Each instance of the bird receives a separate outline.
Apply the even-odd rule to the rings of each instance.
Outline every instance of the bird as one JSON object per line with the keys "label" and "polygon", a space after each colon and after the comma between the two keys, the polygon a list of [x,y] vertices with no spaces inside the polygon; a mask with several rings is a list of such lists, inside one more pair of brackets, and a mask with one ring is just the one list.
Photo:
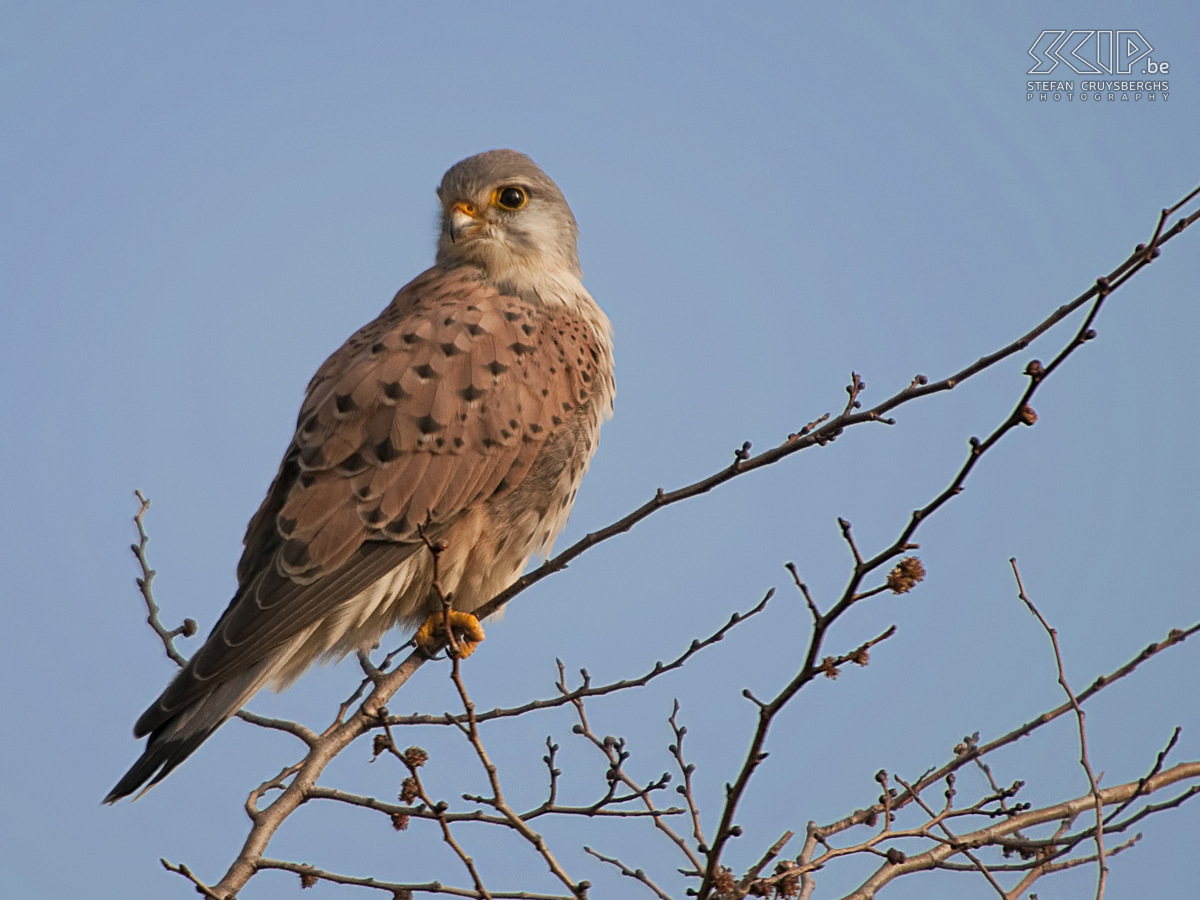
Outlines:
{"label": "bird", "polygon": [[461,657],[470,654],[485,636],[473,612],[517,579],[535,554],[545,556],[564,527],[615,397],[611,322],[582,284],[576,220],[560,188],[528,155],[502,148],[467,157],[447,170],[437,189],[441,217],[434,265],[403,286],[379,316],[358,330],[319,367],[308,386],[293,435],[264,501],[248,524],[233,598],[207,638],[133,727],[135,738],[148,738],[143,753],[103,801],[108,804],[162,781],[264,686],[285,690],[313,664],[372,648],[394,626],[414,630],[417,646],[433,650],[445,639],[443,604],[434,588],[435,547],[440,588],[451,599],[450,626],[462,634]]}

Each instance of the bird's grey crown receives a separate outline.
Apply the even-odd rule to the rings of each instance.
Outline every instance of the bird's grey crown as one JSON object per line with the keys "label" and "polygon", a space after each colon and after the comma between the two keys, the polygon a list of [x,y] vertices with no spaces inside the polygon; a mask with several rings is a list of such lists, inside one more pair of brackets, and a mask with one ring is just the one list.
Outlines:
{"label": "bird's grey crown", "polygon": [[438,196],[444,203],[466,198],[473,198],[502,183],[512,183],[528,188],[532,198],[541,199],[564,210],[569,218],[572,230],[576,231],[577,227],[569,206],[557,184],[527,155],[511,149],[498,149],[480,153],[462,160],[447,170],[437,190]]}
{"label": "bird's grey crown", "polygon": [[[452,246],[447,237],[446,223],[450,208],[458,201],[468,201],[479,207],[486,220],[503,232],[507,246],[525,264],[545,268],[558,264],[577,277],[581,277],[577,252],[578,227],[571,209],[558,185],[527,155],[511,149],[498,149],[481,153],[462,160],[447,170],[437,190],[442,206],[443,232],[439,245],[438,262],[444,264],[458,262],[482,263],[487,268],[507,268],[503,258],[494,256],[495,248]],[[487,208],[492,190],[509,185],[523,187],[528,195],[528,203],[520,210],[502,215]],[[490,230],[491,236],[498,236],[498,231]]]}

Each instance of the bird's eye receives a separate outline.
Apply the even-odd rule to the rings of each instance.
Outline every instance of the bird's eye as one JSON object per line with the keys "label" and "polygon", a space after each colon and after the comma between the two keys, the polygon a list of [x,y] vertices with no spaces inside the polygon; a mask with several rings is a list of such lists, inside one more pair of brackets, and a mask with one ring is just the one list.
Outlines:
{"label": "bird's eye", "polygon": [[528,198],[526,193],[523,189],[514,186],[510,186],[499,189],[495,196],[495,203],[502,208],[510,211],[522,208],[526,203]]}

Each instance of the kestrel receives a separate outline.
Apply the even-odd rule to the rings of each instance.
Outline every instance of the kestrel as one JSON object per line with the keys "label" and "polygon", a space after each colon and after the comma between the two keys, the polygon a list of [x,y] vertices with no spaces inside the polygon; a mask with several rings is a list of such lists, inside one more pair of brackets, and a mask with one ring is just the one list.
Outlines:
{"label": "kestrel", "polygon": [[437,190],[442,216],[435,264],[400,290],[389,305],[326,360],[310,382],[290,445],[265,499],[247,527],[235,595],[204,644],[135,724],[134,737],[150,737],[143,754],[105,799],[110,803],[163,779],[266,684],[284,690],[315,662],[373,647],[392,626],[417,627],[417,644],[434,647],[442,614],[425,539],[446,543],[438,561],[441,588],[452,597],[454,626],[465,633],[469,652],[483,636],[472,612],[516,579],[535,553],[547,553],[564,526],[615,394],[610,322],[581,283],[576,221],[559,187],[527,155],[499,149],[465,159],[448,170]]}

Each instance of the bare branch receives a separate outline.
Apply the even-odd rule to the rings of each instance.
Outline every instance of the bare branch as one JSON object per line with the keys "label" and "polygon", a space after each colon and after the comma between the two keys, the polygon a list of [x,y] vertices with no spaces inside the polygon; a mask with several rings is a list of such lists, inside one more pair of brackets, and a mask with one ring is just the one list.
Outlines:
{"label": "bare branch", "polygon": [[[1144,787],[1145,783],[1160,771],[1167,757],[1175,746],[1182,730],[1178,725],[1174,730],[1168,744],[1157,756],[1155,762],[1148,775],[1138,782]],[[1104,821],[1106,824],[1119,817],[1141,794],[1140,789],[1136,794],[1106,817]]]}
{"label": "bare branch", "polygon": [[[757,605],[745,612],[734,612],[726,623],[704,639],[694,639],[685,651],[668,663],[656,662],[653,668],[640,677],[622,680],[599,686],[591,686],[590,675],[583,669],[583,683],[578,689],[566,690],[563,682],[559,687],[559,696],[533,701],[513,708],[497,708],[476,714],[476,720],[480,723],[497,719],[518,717],[533,711],[554,708],[580,700],[644,686],[659,676],[680,668],[699,652],[721,641],[733,628],[765,610],[775,592],[772,587]],[[440,725],[461,724],[466,721],[465,715],[450,716],[431,715],[389,716],[390,725]],[[557,660],[561,680],[563,668],[562,661]]]}
{"label": "bare branch", "polygon": [[171,863],[165,859],[160,859],[161,865],[168,871],[181,875],[193,883],[197,892],[212,900],[224,900],[224,895],[217,894],[194,874],[186,864],[181,863],[177,865]]}
{"label": "bare branch", "polygon": [[692,820],[693,836],[698,846],[705,846],[707,842],[703,834],[698,806],[693,793],[692,778],[696,765],[685,762],[683,755],[683,740],[687,732],[687,727],[677,723],[677,718],[680,708],[677,698],[668,721],[675,735],[675,742],[668,747],[676,761],[683,779],[683,784],[677,786],[676,791],[684,797]]}
{"label": "bare branch", "polygon": [[[1037,872],[1038,876],[1066,870],[1097,861],[1095,854],[1087,856],[1077,857],[1056,862],[1044,862],[1036,860],[1018,864],[990,864],[986,867],[992,873],[1022,872],[1026,873]],[[950,871],[965,872],[977,872],[976,866],[957,863],[943,862],[937,864],[934,868]],[[1136,844],[1143,837],[1140,833],[1107,851],[1108,858],[1112,857]],[[1015,898],[1036,879],[1030,879],[1021,883],[1006,893]]]}
{"label": "bare branch", "polygon": [[795,834],[790,830],[784,833],[766,852],[762,858],[747,871],[741,882],[740,886],[743,890],[747,890],[751,884],[771,861],[776,858],[783,848]]}
{"label": "bare branch", "polygon": [[[623,784],[638,795],[651,816],[657,829],[682,852],[695,873],[702,871],[703,864],[684,839],[670,827],[662,817],[663,811],[656,807],[650,794],[652,789],[664,787],[671,777],[666,772],[657,783],[641,788],[623,769],[623,764],[629,754],[622,739],[607,736],[602,739],[594,733],[588,720],[582,699],[578,699],[573,702],[579,721],[573,728],[573,732],[584,737],[604,755],[610,765],[606,776],[610,786],[610,794],[615,793],[617,783]],[[560,682],[561,688],[565,690],[565,685]]]}
{"label": "bare branch", "polygon": [[814,623],[820,623],[822,616],[807,586],[800,578],[796,567],[794,563],[788,562],[785,567],[791,575],[796,586],[804,598],[807,606],[813,619]]}
{"label": "bare branch", "polygon": [[660,888],[640,869],[632,870],[617,858],[605,856],[588,846],[583,846],[585,851],[596,858],[617,868],[624,876],[629,877],[641,883],[654,893],[661,900],[672,900],[672,898]]}
{"label": "bare branch", "polygon": [[310,799],[324,799],[373,810],[382,813],[395,821],[396,817],[405,816],[412,818],[440,821],[444,819],[447,823],[470,822],[479,822],[495,825],[507,825],[505,818],[485,813],[479,809],[466,812],[438,812],[428,807],[401,805],[386,802],[373,797],[355,794],[338,789],[318,785],[313,787],[308,791]]}
{"label": "bare branch", "polygon": [[250,724],[267,729],[282,731],[293,735],[310,747],[319,739],[318,735],[306,726],[293,721],[262,716],[247,710],[240,710],[235,716]]}
{"label": "bare branch", "polygon": [[[856,890],[845,896],[842,900],[871,900],[881,888],[896,878],[909,873],[933,868],[960,851],[961,846],[981,846],[994,843],[1001,837],[1039,824],[1073,818],[1094,807],[1096,799],[1090,792],[1084,796],[1043,808],[1026,812],[977,831],[960,835],[958,844],[940,843],[930,850],[895,863],[889,862],[881,867]],[[1149,780],[1142,790],[1149,794],[1180,781],[1200,778],[1200,761],[1178,764]],[[1100,800],[1103,805],[1120,803],[1137,793],[1139,781],[1100,790]],[[819,858],[809,864],[814,867],[823,861]]]}
{"label": "bare branch", "polygon": [[[760,709],[759,722],[738,778],[728,791],[720,825],[716,833],[698,895],[701,900],[708,900],[712,894],[722,852],[730,834],[736,809],[757,767],[765,757],[763,746],[775,716],[819,671],[832,677],[837,674],[828,657],[817,663],[821,645],[829,626],[862,597],[859,588],[865,576],[893,558],[914,547],[911,541],[922,522],[962,491],[965,481],[980,459],[1013,428],[1035,424],[1037,417],[1029,403],[1045,380],[1085,343],[1096,336],[1092,326],[1106,298],[1156,255],[1139,246],[1131,257],[1109,276],[1100,278],[1077,302],[1080,306],[1091,300],[1090,309],[1070,342],[1063,347],[1048,367],[1034,360],[1025,369],[1029,382],[1009,416],[983,441],[972,437],[968,457],[949,486],[924,507],[913,512],[908,523],[894,543],[868,560],[864,560],[853,539],[850,524],[843,519],[837,520],[844,538],[850,546],[855,560],[853,574],[838,603],[814,623],[804,664],[799,673],[774,699]],[[852,406],[863,386],[857,375],[853,375],[849,390]],[[1188,224],[1181,219],[1177,226],[1180,230]],[[1101,850],[1101,870],[1105,873]]]}
{"label": "bare branch", "polygon": [[[920,793],[898,776],[895,776],[898,783],[905,787],[930,818],[931,823],[935,822],[938,828],[942,830],[951,843],[961,844],[961,839],[952,832],[945,822],[946,817],[953,795],[953,787],[947,791],[947,810],[940,815],[932,810],[920,796]],[[1007,893],[994,876],[978,857],[963,846],[961,853],[970,861],[972,865],[998,893],[1002,900],[1009,900]],[[887,793],[885,784],[885,798]]]}
{"label": "bare branch", "polygon": [[497,900],[576,900],[570,896],[523,892],[495,892],[483,894],[475,890],[446,886],[437,881],[422,883],[396,883],[367,878],[335,874],[309,865],[267,858],[258,861],[258,870],[272,869],[295,872],[301,877],[303,887],[310,887],[322,880],[340,884],[372,888],[390,892],[395,896],[403,896],[404,892],[442,894],[458,897],[482,899],[488,896]]}
{"label": "bare branch", "polygon": [[[1178,221],[1170,229],[1160,231],[1151,248],[1141,245],[1106,277],[1102,277],[1073,301],[1063,305],[1023,336],[952,375],[932,384],[923,376],[917,376],[910,385],[871,409],[854,411],[857,393],[853,393],[845,411],[814,430],[812,423],[776,447],[757,455],[735,460],[734,465],[690,485],[670,492],[660,489],[650,501],[611,525],[591,533],[515,582],[478,610],[481,619],[492,614],[520,593],[547,576],[563,569],[574,559],[593,546],[628,531],[640,521],[662,508],[705,493],[735,477],[774,463],[796,452],[814,446],[825,446],[850,427],[869,422],[887,422],[886,413],[913,400],[951,389],[1023,349],[1079,308],[1101,296],[1099,285],[1104,282],[1107,294],[1117,289],[1158,256],[1159,249],[1200,218],[1200,211]],[[1197,195],[1194,191],[1170,209],[1175,212]],[[864,387],[856,374],[851,374],[860,392]]]}
{"label": "bare branch", "polygon": [[[1106,871],[1104,835],[1120,831],[1153,812],[1178,806],[1200,790],[1196,784],[1169,802],[1149,805],[1117,822],[1134,801],[1176,781],[1200,777],[1200,763],[1184,763],[1162,771],[1174,737],[1144,779],[1101,791],[1088,760],[1082,703],[1109,684],[1135,671],[1142,662],[1200,630],[1200,623],[1185,631],[1176,629],[1125,666],[1076,695],[1067,683],[1055,634],[1020,589],[1022,597],[1050,633],[1068,703],[983,746],[971,739],[951,763],[904,786],[906,792],[893,796],[884,775],[882,802],[822,828],[810,823],[798,860],[780,862],[774,875],[761,875],[792,835],[786,833],[737,884],[721,859],[730,839],[742,833],[734,820],[750,781],[767,755],[764,744],[774,719],[802,688],[821,675],[834,679],[846,663],[868,665],[870,648],[896,633],[893,627],[846,654],[821,656],[830,629],[850,607],[888,590],[903,594],[925,575],[916,557],[901,559],[884,584],[864,590],[865,579],[918,546],[911,541],[921,524],[958,494],[981,457],[1010,431],[1037,421],[1030,402],[1045,380],[1096,333],[1092,327],[1107,298],[1159,255],[1161,248],[1199,218],[1199,211],[1167,227],[1167,218],[1200,194],[1200,188],[1160,215],[1149,244],[1140,244],[1124,262],[1018,339],[952,375],[931,384],[924,375],[871,409],[861,407],[866,383],[853,371],[842,413],[822,415],[773,448],[753,456],[748,442],[735,452],[732,463],[704,479],[670,492],[662,491],[633,512],[584,538],[516,581],[475,612],[485,618],[537,582],[561,570],[589,548],[625,532],[657,510],[707,492],[732,479],[814,446],[825,447],[850,427],[869,422],[891,424],[888,412],[909,402],[952,388],[1020,351],[1083,306],[1089,307],[1074,335],[1046,367],[1035,359],[1025,369],[1029,380],[1013,409],[985,440],[971,439],[970,452],[947,487],[912,515],[894,542],[870,557],[863,557],[847,521],[837,520],[853,557],[853,573],[830,611],[822,614],[794,566],[788,567],[814,621],[802,663],[795,676],[768,701],[757,700],[759,718],[737,778],[726,787],[725,801],[711,847],[706,843],[682,745],[685,729],[677,723],[678,704],[668,720],[676,736],[670,750],[685,779],[678,789],[688,809],[658,809],[652,794],[665,788],[670,775],[641,786],[624,771],[625,741],[593,734],[584,711],[584,699],[644,685],[722,639],[731,628],[764,609],[772,593],[747,614],[735,613],[728,623],[666,665],[660,662],[644,676],[593,687],[585,669],[582,686],[569,691],[561,662],[557,697],[477,713],[462,678],[460,646],[450,624],[451,601],[442,591],[437,564],[441,547],[426,542],[434,558],[434,588],[442,603],[451,676],[466,710],[461,715],[389,717],[385,705],[430,656],[417,649],[389,670],[401,647],[376,667],[365,654],[360,659],[365,677],[322,734],[297,723],[240,713],[252,725],[288,732],[306,743],[306,756],[251,793],[245,806],[253,824],[237,858],[217,886],[207,887],[183,865],[163,864],[184,877],[211,900],[232,900],[257,871],[274,867],[299,874],[305,887],[320,880],[392,891],[397,898],[419,891],[467,897],[550,899],[550,895],[488,892],[469,856],[451,835],[450,824],[462,821],[504,826],[522,834],[576,899],[586,897],[588,882],[572,882],[528,820],[547,814],[645,816],[684,854],[690,867],[679,871],[701,881],[695,893],[703,900],[715,900],[714,892],[762,890],[786,884],[807,900],[815,889],[811,874],[837,857],[865,853],[887,861],[853,896],[866,898],[897,876],[920,869],[957,867],[948,859],[959,854],[1003,894],[994,872],[1023,871],[1026,881],[1087,861],[1066,855],[1082,841],[1095,840],[1100,877],[1096,898],[1103,898]],[[265,851],[281,823],[310,799],[326,799],[375,810],[393,817],[434,819],[472,877],[474,888],[447,888],[436,882],[409,885],[338,875],[304,864],[267,859]],[[520,815],[509,806],[479,731],[480,723],[571,703],[580,718],[575,729],[601,751],[608,762],[609,792],[591,807],[558,806],[557,746],[548,737],[549,796],[543,805]],[[1033,731],[1069,710],[1077,714],[1083,764],[1091,787],[1088,796],[1039,810],[1005,804],[1018,788],[999,789],[985,766],[994,793],[967,808],[953,809],[953,771]],[[397,749],[391,727],[404,724],[455,725],[471,744],[490,780],[492,797],[462,796],[490,808],[455,814],[427,796],[411,751]],[[316,785],[329,762],[360,737],[382,727],[375,744],[404,761],[423,807],[400,806]],[[150,503],[139,493],[137,556],[148,620],[170,658],[182,666],[187,660],[174,649],[174,638],[197,630],[190,619],[173,632],[162,626],[150,587],[154,574],[146,562],[143,518]],[[1051,821],[1061,822],[1059,832],[1031,864],[989,866],[971,851],[982,846],[1032,848],[1020,829]],[[858,824],[874,827],[882,816],[882,826],[867,840],[850,848],[830,848],[827,837]],[[929,819],[914,829],[894,829],[892,815],[910,804],[920,805]],[[949,782],[945,809],[935,813],[920,797],[921,791],[943,777]],[[911,857],[880,843],[901,838],[933,841],[933,849]],[[664,821],[671,814],[688,814],[700,855]],[[960,836],[945,823],[970,816],[988,816],[995,823]],[[588,852],[667,898],[643,873],[588,848]],[[1076,834],[1065,833],[1072,819],[1089,806],[1096,811],[1096,827]],[[640,801],[644,811],[609,808]],[[276,790],[273,801],[260,809],[259,799]],[[1121,804],[1106,821],[1104,806]]]}
{"label": "bare branch", "polygon": [[486,772],[493,794],[489,802],[507,821],[509,825],[531,844],[543,858],[550,870],[571,892],[574,897],[585,897],[589,885],[585,882],[574,882],[550,850],[542,835],[532,829],[525,820],[510,807],[504,797],[497,769],[486,750],[479,733],[474,704],[469,695],[461,674],[461,657],[455,653],[452,657],[452,681],[458,691],[468,719],[468,738]]}
{"label": "bare branch", "polygon": [[186,664],[187,658],[178,652],[174,645],[175,636],[191,637],[197,633],[199,625],[193,620],[187,617],[179,627],[169,630],[162,625],[160,617],[160,609],[153,596],[152,583],[157,571],[150,568],[146,556],[146,548],[149,539],[144,527],[144,517],[152,502],[136,489],[135,494],[140,506],[134,518],[139,538],[138,543],[131,545],[131,550],[134,554],[141,569],[141,575],[136,581],[147,609],[147,622],[161,641],[167,656],[181,668]]}
{"label": "bare branch", "polygon": [[[444,841],[460,859],[473,881],[477,895],[485,900],[490,900],[493,896],[484,885],[480,874],[472,858],[453,836],[447,811],[448,805],[444,802],[435,802],[429,797],[418,770],[428,761],[428,754],[419,747],[410,747],[404,751],[400,751],[389,727],[385,725],[385,740],[380,743],[377,737],[377,745],[381,750],[385,749],[402,762],[407,769],[416,794],[425,806],[433,812],[441,827]],[[386,710],[381,709],[378,716],[386,722]]]}
{"label": "bare branch", "polygon": [[1067,680],[1056,630],[1052,628],[1028,596],[1023,585],[1015,558],[1010,558],[1010,562],[1017,584],[1020,598],[1038,620],[1051,640],[1057,668],[1059,683],[1065,693],[1076,715],[1079,735],[1080,763],[1086,773],[1094,801],[1096,821],[1095,839],[1097,850],[1098,882],[1095,900],[1103,900],[1107,879],[1108,871],[1103,840],[1103,804],[1101,800],[1098,783],[1089,761],[1085,714]]}

